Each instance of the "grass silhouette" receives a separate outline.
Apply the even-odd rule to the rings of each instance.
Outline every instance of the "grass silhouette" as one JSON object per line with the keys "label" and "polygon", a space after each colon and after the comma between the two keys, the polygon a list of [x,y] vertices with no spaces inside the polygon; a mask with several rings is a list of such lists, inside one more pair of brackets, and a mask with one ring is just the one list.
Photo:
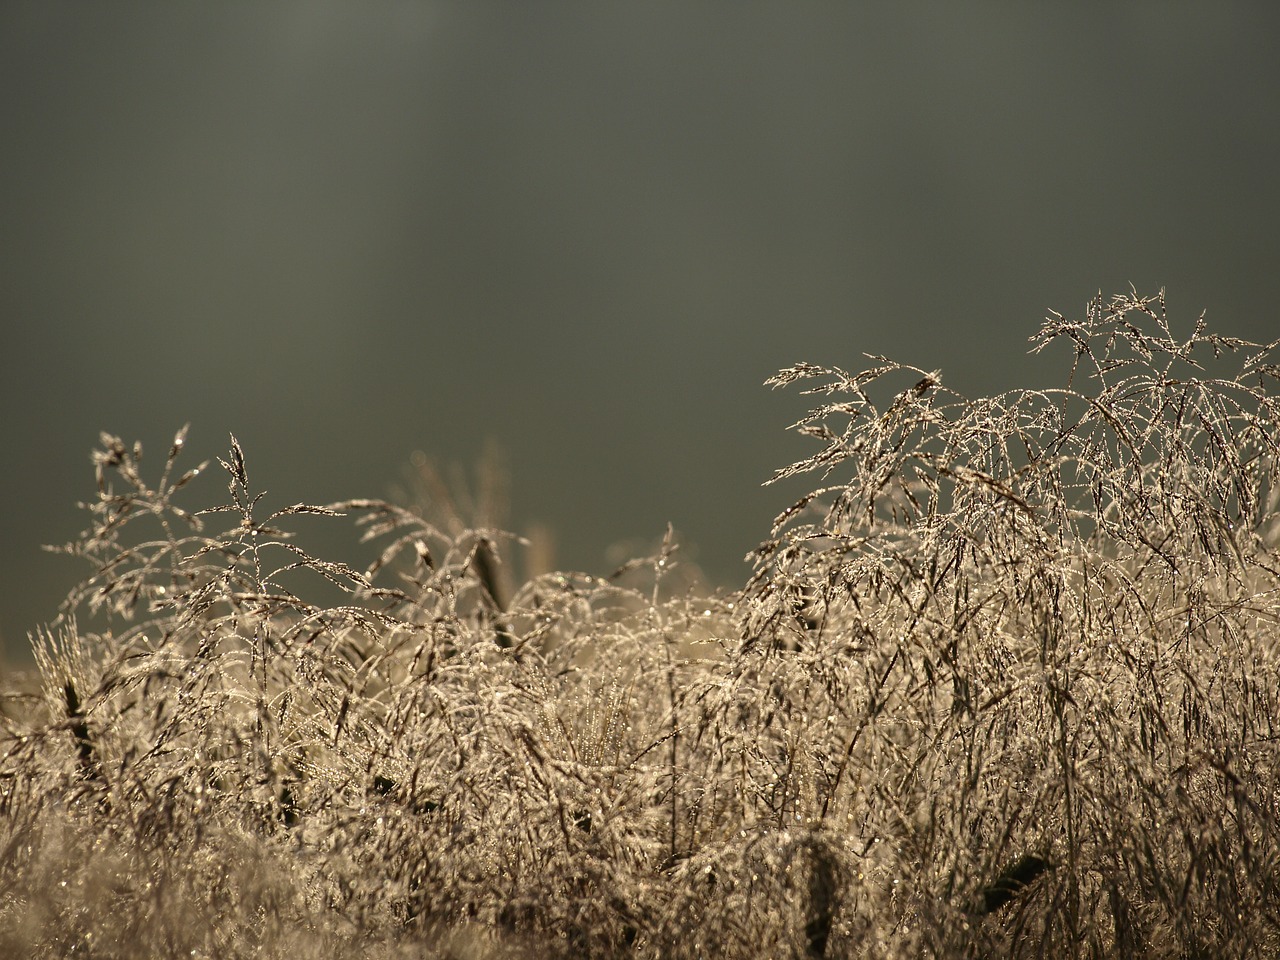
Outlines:
{"label": "grass silhouette", "polygon": [[[863,373],[799,364],[770,379],[774,387],[802,384],[818,405],[795,427],[820,449],[777,475],[813,474],[818,487],[776,518],[741,591],[709,595],[686,587],[674,541],[605,577],[563,571],[512,578],[521,541],[478,520],[372,499],[264,512],[238,441],[221,461],[227,500],[196,512],[179,504],[201,467],[179,472],[186,431],[179,433],[153,486],[143,475],[140,449],[103,434],[87,530],[64,550],[87,560],[91,572],[35,641],[39,689],[8,691],[0,717],[0,955],[31,957],[1167,957],[1274,956],[1280,950],[1278,802],[1277,402],[1271,348],[1208,333],[1202,317],[1185,341],[1171,334],[1162,296],[1095,298],[1077,322],[1052,313],[1032,339],[1034,351],[1065,343],[1071,360],[1064,387],[969,400],[945,388],[941,375],[876,357]],[[355,517],[377,558],[363,568],[317,558],[296,544],[296,527],[307,517]],[[307,600],[309,582],[343,596],[338,604]]]}

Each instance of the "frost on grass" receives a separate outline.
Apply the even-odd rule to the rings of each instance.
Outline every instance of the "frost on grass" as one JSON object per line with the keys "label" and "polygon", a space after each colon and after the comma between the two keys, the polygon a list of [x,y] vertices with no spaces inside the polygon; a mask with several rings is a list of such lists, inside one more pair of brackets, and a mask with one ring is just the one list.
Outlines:
{"label": "frost on grass", "polygon": [[[1112,957],[1275,956],[1280,947],[1277,787],[1277,377],[1270,348],[1210,334],[1202,318],[1185,340],[1172,333],[1161,297],[1093,300],[1080,321],[1051,314],[1031,343],[1066,358],[1065,386],[969,400],[946,388],[942,374],[875,357],[862,373],[803,364],[781,371],[770,384],[802,387],[816,405],[794,428],[818,442],[814,453],[777,476],[812,475],[816,489],[776,517],[742,591],[708,596],[680,582],[674,542],[606,577],[571,572],[512,578],[522,542],[464,511],[367,500],[266,511],[236,440],[223,460],[226,502],[200,511],[178,505],[201,468],[180,470],[181,432],[152,487],[136,447],[103,435],[87,530],[64,550],[88,560],[90,573],[35,642],[40,690],[6,698],[0,770],[0,956],[504,957]],[[315,558],[294,540],[301,524],[353,516],[376,559],[361,567]],[[312,582],[343,598],[307,600]]]}

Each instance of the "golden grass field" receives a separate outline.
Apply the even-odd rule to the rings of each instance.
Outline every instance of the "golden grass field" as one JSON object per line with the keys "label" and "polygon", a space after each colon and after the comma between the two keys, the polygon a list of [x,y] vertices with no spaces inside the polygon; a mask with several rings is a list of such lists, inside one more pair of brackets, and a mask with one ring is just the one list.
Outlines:
{"label": "golden grass field", "polygon": [[[154,471],[136,448],[104,433],[85,533],[64,549],[86,560],[86,577],[36,639],[37,670],[5,692],[0,771],[0,957],[568,957],[736,958],[1273,957],[1280,953],[1277,457],[1280,413],[1271,348],[1210,334],[1201,319],[1183,340],[1173,334],[1159,297],[1094,299],[1081,320],[1050,314],[1031,342],[1064,358],[1063,386],[968,400],[947,389],[942,374],[875,357],[862,373],[802,364],[779,372],[771,386],[805,388],[815,407],[795,428],[815,441],[813,455],[778,472],[812,477],[813,492],[763,528],[749,583],[715,594],[693,587],[674,541],[608,575],[528,570],[527,545],[451,504],[439,488],[398,503],[367,500],[265,511],[237,441],[220,460],[228,497],[212,507],[190,506],[184,433]],[[298,527],[356,519],[378,558],[358,569],[299,547]]]}

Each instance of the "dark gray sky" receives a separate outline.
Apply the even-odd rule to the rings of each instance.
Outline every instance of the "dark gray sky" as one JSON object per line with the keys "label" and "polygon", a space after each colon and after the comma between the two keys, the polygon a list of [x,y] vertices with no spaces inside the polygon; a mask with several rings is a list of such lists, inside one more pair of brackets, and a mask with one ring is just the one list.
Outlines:
{"label": "dark gray sky", "polygon": [[[1203,308],[1218,330],[1261,339],[1279,335],[1280,5],[1269,3],[502,3],[74,3],[9,1],[0,8],[0,377],[4,462],[0,477],[0,636],[17,647],[83,571],[74,561],[38,551],[83,526],[74,502],[93,493],[88,455],[102,429],[144,441],[154,472],[175,429],[191,420],[190,462],[224,452],[234,431],[269,505],[388,494],[413,450],[465,464],[495,440],[512,468],[513,527],[540,520],[555,530],[561,566],[605,573],[610,543],[655,540],[670,520],[715,582],[741,582],[742,560],[795,490],[760,489],[761,480],[806,448],[783,432],[804,401],[760,386],[772,371],[801,359],[856,368],[864,350],[943,370],[947,384],[972,394],[1061,383],[1063,356],[1025,358],[1026,340],[1049,307],[1078,315],[1091,293],[1165,288],[1185,331]],[[205,507],[223,492],[213,480],[187,502]]]}

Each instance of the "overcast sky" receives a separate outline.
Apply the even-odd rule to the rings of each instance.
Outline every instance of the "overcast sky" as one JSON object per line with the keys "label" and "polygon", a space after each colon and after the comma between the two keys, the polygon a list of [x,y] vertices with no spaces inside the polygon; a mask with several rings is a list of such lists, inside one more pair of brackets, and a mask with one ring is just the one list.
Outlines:
{"label": "overcast sky", "polygon": [[[14,649],[83,572],[73,560],[40,553],[39,543],[67,540],[84,524],[74,502],[94,493],[88,455],[102,429],[144,442],[154,479],[173,431],[190,420],[190,462],[222,453],[235,432],[269,506],[388,494],[415,449],[443,462],[472,463],[488,441],[504,450],[512,478],[512,527],[550,526],[560,566],[607,573],[613,544],[654,542],[670,522],[715,583],[741,583],[743,560],[793,493],[759,485],[807,447],[784,433],[804,402],[760,385],[777,368],[802,360],[857,368],[863,350],[942,370],[945,382],[969,394],[1062,383],[1064,356],[1025,357],[1026,343],[1048,308],[1079,315],[1091,293],[1167,288],[1173,319],[1186,332],[1202,309],[1218,331],[1264,339],[1279,336],[1280,5],[1269,3],[502,3],[71,3],[9,1],[0,7],[0,382],[5,470],[0,471],[0,633]],[[207,506],[224,492],[215,478],[188,505]]]}

